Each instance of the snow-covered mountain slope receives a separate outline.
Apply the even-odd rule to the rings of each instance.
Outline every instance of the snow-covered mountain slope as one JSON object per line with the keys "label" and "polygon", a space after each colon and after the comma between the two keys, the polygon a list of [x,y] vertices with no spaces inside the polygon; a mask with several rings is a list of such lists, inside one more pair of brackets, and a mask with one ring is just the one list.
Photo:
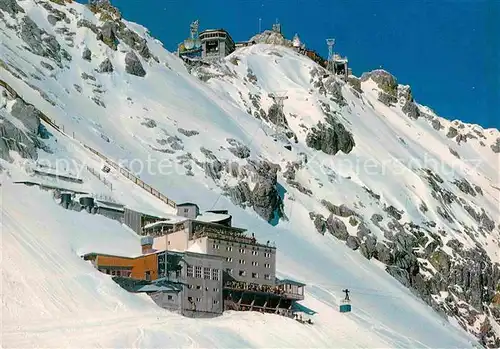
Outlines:
{"label": "snow-covered mountain slope", "polygon": [[[261,44],[237,50],[223,62],[208,66],[188,66],[168,51],[140,25],[124,21],[112,7],[95,8],[96,15],[83,5],[58,1],[0,0],[0,54],[2,157],[2,269],[3,347],[66,346],[148,347],[152,346],[255,347],[472,347],[475,335],[492,348],[498,343],[498,311],[490,304],[500,277],[499,174],[500,131],[446,120],[414,101],[408,86],[399,85],[391,75],[379,70],[345,82],[329,75],[311,60],[286,47]],[[276,241],[278,248],[278,274],[307,282],[306,306],[318,312],[311,328],[277,316],[228,312],[219,319],[209,321],[185,319],[157,308],[149,299],[127,293],[78,257],[89,250],[132,253],[139,238],[127,229],[102,218],[59,208],[49,194],[13,182],[30,181],[59,185],[33,171],[49,164],[55,171],[83,179],[83,183],[63,186],[107,197],[143,211],[171,213],[172,209],[113,170],[97,179],[85,166],[99,170],[103,164],[83,143],[121,164],[154,188],[177,202],[194,201],[203,209],[228,208],[235,224],[253,230],[259,239]],[[283,104],[291,150],[271,135],[279,112],[268,94],[286,91],[288,98]],[[354,312],[346,316],[336,312],[342,289],[351,288]],[[41,122],[38,110],[56,123],[64,134]]]}

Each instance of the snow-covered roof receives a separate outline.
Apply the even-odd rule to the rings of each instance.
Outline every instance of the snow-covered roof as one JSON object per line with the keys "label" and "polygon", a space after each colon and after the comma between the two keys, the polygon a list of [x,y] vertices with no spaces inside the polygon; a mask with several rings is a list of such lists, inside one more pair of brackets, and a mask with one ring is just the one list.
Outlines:
{"label": "snow-covered roof", "polygon": [[174,224],[181,223],[187,220],[187,218],[181,216],[169,215],[165,215],[168,217],[163,217],[161,218],[165,218],[160,221],[159,221],[145,225],[144,228],[147,229],[167,224]]}
{"label": "snow-covered roof", "polygon": [[210,212],[203,212],[203,213],[197,216],[196,219],[197,221],[206,222],[218,222],[227,219],[231,217],[229,214],[221,214]]}

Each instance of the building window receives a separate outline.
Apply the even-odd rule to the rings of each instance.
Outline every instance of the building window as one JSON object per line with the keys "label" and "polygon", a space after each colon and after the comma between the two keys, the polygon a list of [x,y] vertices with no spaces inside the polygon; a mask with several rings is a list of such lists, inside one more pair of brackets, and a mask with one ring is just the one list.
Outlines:
{"label": "building window", "polygon": [[271,256],[271,254],[266,252],[265,254],[264,254],[266,258],[270,258]]}
{"label": "building window", "polygon": [[204,279],[210,279],[210,276],[211,272],[210,268],[206,268],[205,266],[204,271]]}
{"label": "building window", "polygon": [[239,262],[239,264],[245,264],[245,260],[244,259],[240,259]]}
{"label": "building window", "polygon": [[150,281],[151,279],[151,273],[150,271],[146,271],[145,274],[145,280]]}
{"label": "building window", "polygon": [[219,270],[214,268],[213,270],[212,268],[212,280],[218,281],[219,279]]}
{"label": "building window", "polygon": [[257,256],[258,255],[258,251],[252,251],[252,255]]}
{"label": "building window", "polygon": [[265,280],[270,280],[270,275],[269,274],[265,274],[264,277]]}
{"label": "building window", "polygon": [[201,290],[201,285],[197,285],[196,288],[197,290]]}
{"label": "building window", "polygon": [[232,262],[233,261],[232,257],[227,257],[226,260],[228,262]]}
{"label": "building window", "polygon": [[258,262],[254,261],[252,261],[252,266],[258,266]]}
{"label": "building window", "polygon": [[258,273],[252,273],[252,278],[258,278]]}
{"label": "building window", "polygon": [[201,298],[196,298],[196,302],[201,302]]}
{"label": "building window", "polygon": [[246,271],[244,270],[239,270],[239,276],[246,276]]}
{"label": "building window", "polygon": [[189,265],[187,267],[187,277],[194,277],[193,270],[193,266]]}
{"label": "building window", "polygon": [[195,277],[197,278],[201,278],[202,276],[202,267],[200,266],[196,266],[195,273],[196,271]]}
{"label": "building window", "polygon": [[219,289],[218,288],[214,288],[213,291],[214,292],[219,292]]}
{"label": "building window", "polygon": [[265,266],[265,268],[271,268],[271,265],[268,263],[266,263]]}
{"label": "building window", "polygon": [[246,252],[244,248],[240,248],[239,251],[241,254],[245,254]]}
{"label": "building window", "polygon": [[231,246],[227,246],[226,249],[228,251],[232,251],[232,247]]}
{"label": "building window", "polygon": [[213,249],[219,249],[220,247],[220,245],[218,244],[213,244],[212,248],[213,246]]}
{"label": "building window", "polygon": [[194,287],[194,285],[188,285],[188,289],[193,289]]}
{"label": "building window", "polygon": [[226,272],[231,275],[233,274],[233,269],[229,268],[228,269],[227,267]]}
{"label": "building window", "polygon": [[173,300],[173,299],[172,295],[168,295],[167,298],[169,300]]}
{"label": "building window", "polygon": [[218,300],[214,300],[213,303],[215,304],[219,304],[219,301]]}

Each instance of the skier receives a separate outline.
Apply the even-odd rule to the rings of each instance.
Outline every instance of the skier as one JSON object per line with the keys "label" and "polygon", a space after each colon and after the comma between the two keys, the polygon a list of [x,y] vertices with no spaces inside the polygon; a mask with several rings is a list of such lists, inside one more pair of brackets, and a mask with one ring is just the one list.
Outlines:
{"label": "skier", "polygon": [[348,289],[345,289],[341,291],[344,292],[346,295],[344,300],[346,301],[350,301],[349,295],[350,291]]}

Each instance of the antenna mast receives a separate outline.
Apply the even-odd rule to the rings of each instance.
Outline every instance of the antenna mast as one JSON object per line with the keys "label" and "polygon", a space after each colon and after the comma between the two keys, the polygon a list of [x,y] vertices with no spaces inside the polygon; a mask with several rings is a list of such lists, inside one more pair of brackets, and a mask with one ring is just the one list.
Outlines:
{"label": "antenna mast", "polygon": [[326,39],[327,44],[328,48],[328,55],[327,70],[333,72],[334,72],[334,56],[333,47],[335,43],[335,39],[333,38],[329,38],[331,39]]}
{"label": "antenna mast", "polygon": [[261,27],[262,19],[263,18],[259,18],[259,33],[263,32],[262,31]]}

